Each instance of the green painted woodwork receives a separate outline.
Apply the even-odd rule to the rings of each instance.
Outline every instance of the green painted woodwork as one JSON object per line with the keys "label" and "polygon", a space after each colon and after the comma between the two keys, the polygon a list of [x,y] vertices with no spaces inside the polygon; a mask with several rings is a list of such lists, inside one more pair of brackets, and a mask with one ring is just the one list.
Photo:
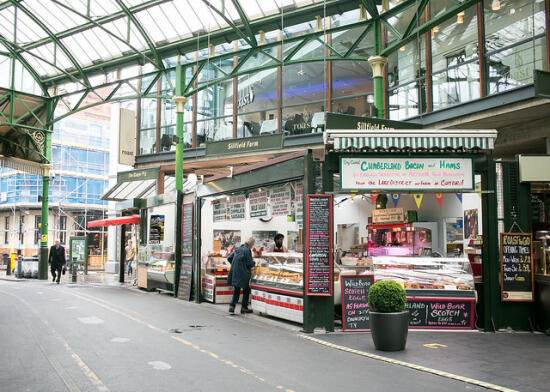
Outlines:
{"label": "green painted woodwork", "polygon": [[[183,150],[184,128],[184,113],[178,113],[176,115],[176,129],[177,141],[175,159],[175,171],[176,191],[183,191]],[[182,96],[182,88],[185,84],[185,74],[180,64],[176,68],[176,96]],[[178,272],[177,274],[178,278],[179,278]]]}
{"label": "green painted woodwork", "polygon": [[[316,329],[321,328],[328,332],[334,332],[334,290],[332,296],[307,296],[305,290],[306,286],[304,280],[303,291],[303,330],[307,333],[313,333]],[[304,191],[303,200],[306,204],[307,194],[315,194],[315,167],[311,150],[310,150],[304,159]],[[303,223],[302,227],[306,228],[307,218],[305,204],[304,206]],[[303,259],[303,267],[304,275],[307,271],[305,256]],[[303,230],[302,239],[304,246],[304,253],[306,248],[305,245],[305,230]]]}

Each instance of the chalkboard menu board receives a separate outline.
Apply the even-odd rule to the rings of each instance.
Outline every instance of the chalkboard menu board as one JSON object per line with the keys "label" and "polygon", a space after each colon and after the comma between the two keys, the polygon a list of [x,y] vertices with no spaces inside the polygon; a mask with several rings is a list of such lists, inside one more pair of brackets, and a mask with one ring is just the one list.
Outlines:
{"label": "chalkboard menu board", "polygon": [[192,257],[182,257],[180,272],[180,276],[178,290],[178,298],[189,301],[191,298],[192,273]]}
{"label": "chalkboard menu board", "polygon": [[370,329],[369,322],[368,292],[374,281],[374,275],[341,275],[342,295],[342,329],[345,331],[365,331]]}
{"label": "chalkboard menu board", "polygon": [[501,233],[500,249],[501,269],[501,301],[513,301],[530,302],[534,300],[533,289],[534,285],[533,266],[532,237],[532,233]]}
{"label": "chalkboard menu board", "polygon": [[182,213],[181,242],[181,251],[183,256],[192,256],[193,238],[193,203],[182,204]]}
{"label": "chalkboard menu board", "polygon": [[333,287],[332,267],[332,195],[308,195],[306,209],[306,275],[306,295],[313,296],[331,296]]}
{"label": "chalkboard menu board", "polygon": [[432,298],[408,297],[406,306],[409,311],[409,328],[426,328],[449,329],[472,329],[474,326],[474,298]]}

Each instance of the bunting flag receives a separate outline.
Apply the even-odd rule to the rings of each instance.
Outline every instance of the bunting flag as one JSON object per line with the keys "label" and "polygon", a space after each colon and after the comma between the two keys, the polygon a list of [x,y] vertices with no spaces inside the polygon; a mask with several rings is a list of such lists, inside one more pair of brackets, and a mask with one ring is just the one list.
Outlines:
{"label": "bunting flag", "polygon": [[475,184],[475,191],[481,199],[482,196],[481,191],[482,190],[481,187],[481,182],[479,182]]}
{"label": "bunting flag", "polygon": [[457,193],[456,195],[460,202],[461,204],[462,202],[462,195],[461,193]]}
{"label": "bunting flag", "polygon": [[376,200],[378,196],[378,194],[372,194],[370,195],[371,199],[371,203],[373,206],[376,202]]}
{"label": "bunting flag", "polygon": [[413,194],[413,196],[417,206],[417,208],[420,208],[421,202],[422,204],[423,194]]}
{"label": "bunting flag", "polygon": [[395,207],[397,207],[400,197],[400,194],[396,193],[395,193],[391,195],[394,206]]}
{"label": "bunting flag", "polygon": [[440,206],[441,207],[442,207],[443,201],[443,193],[437,193],[436,192],[435,197]]}

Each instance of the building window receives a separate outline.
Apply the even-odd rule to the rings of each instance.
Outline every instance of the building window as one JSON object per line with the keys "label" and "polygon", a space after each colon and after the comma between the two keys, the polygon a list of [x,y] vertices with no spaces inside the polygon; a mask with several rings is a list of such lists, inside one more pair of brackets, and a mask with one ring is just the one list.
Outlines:
{"label": "building window", "polygon": [[494,94],[533,83],[533,69],[539,69],[546,70],[545,14],[544,1],[536,1],[522,0],[507,2],[502,1],[498,9],[492,8],[492,1],[484,0],[484,9],[486,62],[489,90],[489,94]]}
{"label": "building window", "polygon": [[59,221],[59,230],[60,234],[59,235],[59,239],[62,244],[65,244],[66,242],[66,231],[67,217],[65,216],[60,216]]}
{"label": "building window", "polygon": [[9,244],[9,229],[10,229],[9,225],[9,221],[10,217],[8,216],[6,216],[5,219],[5,225],[4,242],[5,244]]}
{"label": "building window", "polygon": [[34,235],[35,241],[34,239],[35,244],[39,244],[40,243],[41,233],[41,224],[42,218],[40,215],[36,215],[35,218],[35,237]]}

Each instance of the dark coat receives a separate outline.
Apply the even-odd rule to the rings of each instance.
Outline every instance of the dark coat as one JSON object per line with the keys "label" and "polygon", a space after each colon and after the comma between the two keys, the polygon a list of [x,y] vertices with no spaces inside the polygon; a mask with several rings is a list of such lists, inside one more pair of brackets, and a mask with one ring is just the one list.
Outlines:
{"label": "dark coat", "polygon": [[61,267],[66,264],[65,248],[64,247],[60,245],[58,249],[57,250],[55,245],[53,245],[50,249],[49,257],[48,262],[54,267],[62,268]]}
{"label": "dark coat", "polygon": [[228,275],[228,283],[233,286],[241,288],[249,288],[249,285],[251,277],[251,269],[255,266],[255,262],[253,260],[251,250],[246,245],[242,245],[229,255],[228,260],[231,264],[231,268]]}

